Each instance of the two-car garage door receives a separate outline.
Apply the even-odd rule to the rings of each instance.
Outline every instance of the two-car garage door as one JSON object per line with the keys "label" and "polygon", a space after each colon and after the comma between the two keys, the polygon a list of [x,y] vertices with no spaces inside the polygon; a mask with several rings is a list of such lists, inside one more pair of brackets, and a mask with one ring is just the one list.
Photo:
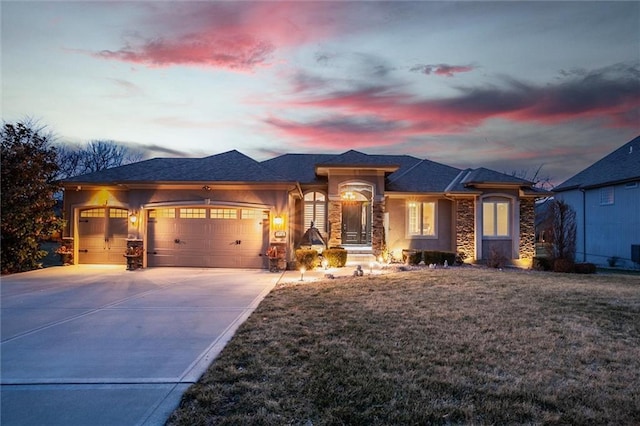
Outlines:
{"label": "two-car garage door", "polygon": [[266,260],[263,254],[267,251],[269,224],[269,212],[261,209],[202,207],[190,208],[171,207],[147,210],[147,252],[148,266],[175,266],[241,268],[264,268]]}

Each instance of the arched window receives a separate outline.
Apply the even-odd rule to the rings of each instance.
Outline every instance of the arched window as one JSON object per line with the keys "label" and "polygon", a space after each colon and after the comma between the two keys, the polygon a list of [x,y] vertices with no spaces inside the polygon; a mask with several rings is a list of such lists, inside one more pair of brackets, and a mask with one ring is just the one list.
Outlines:
{"label": "arched window", "polygon": [[304,229],[308,229],[313,221],[315,226],[320,232],[326,232],[326,195],[320,192],[309,192],[304,195]]}

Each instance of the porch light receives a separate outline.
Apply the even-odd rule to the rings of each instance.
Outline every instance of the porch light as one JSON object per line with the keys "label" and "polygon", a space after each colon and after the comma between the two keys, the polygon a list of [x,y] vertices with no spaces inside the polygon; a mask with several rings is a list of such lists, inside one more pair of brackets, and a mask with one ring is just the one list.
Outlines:
{"label": "porch light", "polygon": [[356,198],[355,193],[354,195],[353,191],[346,191],[341,194],[341,198],[344,200],[349,201],[354,201]]}
{"label": "porch light", "polygon": [[284,220],[282,216],[278,215],[274,218],[274,225],[279,228],[284,224]]}
{"label": "porch light", "polygon": [[135,225],[137,221],[137,216],[135,212],[133,212],[129,215],[129,219],[132,225]]}

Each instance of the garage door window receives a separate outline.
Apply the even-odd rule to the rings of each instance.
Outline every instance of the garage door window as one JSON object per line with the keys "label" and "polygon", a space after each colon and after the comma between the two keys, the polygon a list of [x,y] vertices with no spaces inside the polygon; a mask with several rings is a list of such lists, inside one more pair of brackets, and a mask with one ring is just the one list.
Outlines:
{"label": "garage door window", "polygon": [[124,209],[112,208],[109,211],[109,217],[112,218],[127,218],[128,216],[128,210]]}
{"label": "garage door window", "polygon": [[237,217],[237,210],[235,209],[215,209],[215,208],[210,210],[211,219],[236,219]]}
{"label": "garage door window", "polygon": [[151,210],[149,213],[149,218],[176,218],[175,209],[158,209],[156,210]]}
{"label": "garage door window", "polygon": [[187,219],[193,219],[206,218],[206,209],[194,208],[184,208],[180,209],[180,218]]}
{"label": "garage door window", "polygon": [[82,210],[80,213],[80,217],[87,218],[93,217],[97,217],[104,218],[105,216],[105,209],[103,208],[96,208],[92,209]]}

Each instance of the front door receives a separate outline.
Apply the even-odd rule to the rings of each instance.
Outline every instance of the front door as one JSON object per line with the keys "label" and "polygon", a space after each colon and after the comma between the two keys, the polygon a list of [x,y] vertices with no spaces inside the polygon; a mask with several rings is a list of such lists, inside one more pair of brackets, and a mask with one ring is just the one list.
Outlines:
{"label": "front door", "polygon": [[370,220],[369,207],[369,202],[343,202],[342,209],[342,243],[349,245],[357,245],[370,244],[370,228],[369,224]]}

